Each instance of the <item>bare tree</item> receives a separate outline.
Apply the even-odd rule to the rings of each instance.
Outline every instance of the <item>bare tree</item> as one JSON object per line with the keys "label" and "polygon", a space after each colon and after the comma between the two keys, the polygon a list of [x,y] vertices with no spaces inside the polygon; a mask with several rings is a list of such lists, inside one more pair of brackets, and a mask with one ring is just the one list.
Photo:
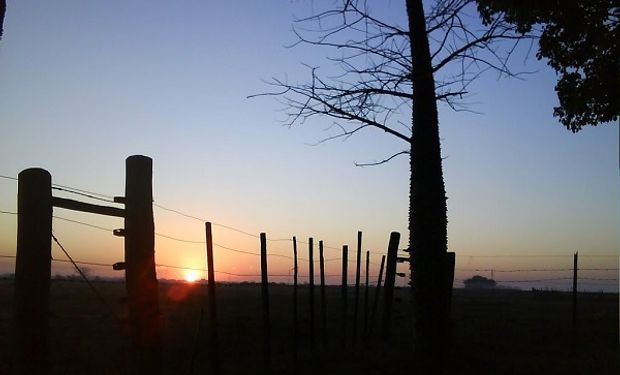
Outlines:
{"label": "bare tree", "polygon": [[[402,25],[379,16],[370,6],[384,7],[385,3],[345,0],[338,6],[295,21],[293,29],[300,44],[332,48],[339,53],[329,59],[341,69],[335,77],[322,77],[319,67],[310,67],[310,81],[300,84],[274,78],[270,83],[275,89],[266,95],[277,95],[287,109],[287,125],[303,124],[316,117],[332,118],[334,132],[321,142],[351,136],[366,130],[378,130],[403,141],[403,148],[379,162],[358,164],[363,166],[383,164],[400,155],[410,155],[409,243],[415,326],[415,362],[423,370],[435,371],[446,363],[440,359],[449,341],[449,314],[451,283],[447,266],[447,212],[439,132],[437,102],[443,102],[456,111],[467,109],[468,88],[483,72],[492,71],[502,76],[517,76],[509,68],[508,62],[519,43],[531,36],[516,33],[516,27],[498,19],[486,25],[482,25],[473,0],[436,0],[430,10],[425,13],[422,0],[407,0]],[[404,114],[411,118],[411,125],[405,125],[399,120]]]}

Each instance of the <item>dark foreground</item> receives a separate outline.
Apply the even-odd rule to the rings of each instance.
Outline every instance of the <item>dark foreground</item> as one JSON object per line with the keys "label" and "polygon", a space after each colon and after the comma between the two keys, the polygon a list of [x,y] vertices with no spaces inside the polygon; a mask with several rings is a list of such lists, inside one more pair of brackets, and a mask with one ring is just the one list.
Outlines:
{"label": "dark foreground", "polygon": [[[454,344],[448,356],[455,374],[619,374],[618,321],[618,294],[579,294],[578,328],[573,331],[571,323],[571,295],[563,293],[511,291],[507,290],[479,291],[456,290],[453,300]],[[396,292],[402,302],[396,304],[391,338],[385,341],[378,338],[379,325],[364,336],[363,288],[360,301],[358,343],[352,344],[353,289],[350,293],[347,346],[343,347],[339,288],[329,287],[327,297],[328,318],[326,335],[322,328],[319,293],[316,289],[316,344],[313,350],[310,342],[308,292],[306,288],[302,289],[299,297],[300,331],[297,363],[293,361],[292,286],[270,285],[273,346],[271,368],[264,368],[262,312],[259,285],[239,284],[217,286],[219,346],[223,374],[412,374],[408,290],[402,289]],[[129,346],[126,305],[122,300],[125,293],[123,283],[95,283],[108,303],[102,305],[83,282],[53,281],[52,286],[52,301],[50,316],[50,355],[53,374],[127,374]],[[170,284],[160,283],[164,330],[164,348],[162,369],[164,374],[210,374],[206,316],[201,317],[201,310],[206,307],[206,286],[183,283]],[[10,374],[12,369],[11,318],[12,280],[1,280],[0,285],[0,374]]]}

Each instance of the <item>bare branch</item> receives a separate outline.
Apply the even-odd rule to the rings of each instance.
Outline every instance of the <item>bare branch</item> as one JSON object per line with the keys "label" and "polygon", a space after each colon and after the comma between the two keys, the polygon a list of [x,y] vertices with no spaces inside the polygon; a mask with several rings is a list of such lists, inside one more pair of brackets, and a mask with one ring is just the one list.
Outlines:
{"label": "bare branch", "polygon": [[387,158],[380,161],[376,161],[371,163],[360,163],[354,162],[355,166],[359,167],[363,167],[376,166],[384,164],[401,155],[410,154],[410,151],[406,150],[394,154]]}
{"label": "bare branch", "polygon": [[[364,0],[343,0],[339,7],[319,11],[315,14],[295,21],[293,31],[298,41],[291,46],[302,45],[325,47],[337,52],[326,60],[339,70],[331,76],[319,76],[317,67],[308,66],[310,73],[309,81],[300,84],[274,79],[269,83],[275,91],[248,96],[278,96],[286,111],[285,125],[303,124],[316,117],[330,117],[336,122],[330,129],[339,131],[316,143],[347,138],[367,128],[377,129],[410,143],[411,139],[411,127],[402,124],[403,116],[409,117],[414,106],[412,62],[409,30],[371,14]],[[435,0],[434,5],[426,15],[426,31],[433,48],[431,55],[436,89],[436,100],[443,102],[456,111],[468,110],[469,85],[487,71],[496,71],[500,76],[517,77],[524,72],[511,72],[509,60],[523,36],[515,31],[514,27],[498,20],[487,26],[481,24],[475,5],[475,0]]]}

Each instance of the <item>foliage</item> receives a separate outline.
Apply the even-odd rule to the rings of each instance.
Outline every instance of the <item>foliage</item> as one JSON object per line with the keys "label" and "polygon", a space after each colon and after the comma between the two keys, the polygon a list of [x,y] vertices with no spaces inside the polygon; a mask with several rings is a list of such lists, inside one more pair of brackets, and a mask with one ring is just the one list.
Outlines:
{"label": "foliage", "polygon": [[617,120],[620,112],[620,53],[618,49],[620,9],[616,0],[598,0],[584,1],[574,0],[552,1],[537,1],[477,0],[479,10],[485,23],[496,22],[499,18],[515,24],[520,32],[527,33],[538,27],[540,36],[537,59],[547,59],[548,65],[552,67],[560,77],[555,88],[560,105],[554,108],[554,114],[571,132],[576,132],[586,125],[594,125]]}

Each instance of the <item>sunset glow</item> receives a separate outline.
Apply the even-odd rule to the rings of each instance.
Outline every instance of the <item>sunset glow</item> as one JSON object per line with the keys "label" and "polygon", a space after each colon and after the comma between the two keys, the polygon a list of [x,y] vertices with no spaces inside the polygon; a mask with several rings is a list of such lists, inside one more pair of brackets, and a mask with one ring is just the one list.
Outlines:
{"label": "sunset glow", "polygon": [[194,282],[198,280],[199,278],[198,272],[196,271],[186,271],[184,277],[187,282]]}

